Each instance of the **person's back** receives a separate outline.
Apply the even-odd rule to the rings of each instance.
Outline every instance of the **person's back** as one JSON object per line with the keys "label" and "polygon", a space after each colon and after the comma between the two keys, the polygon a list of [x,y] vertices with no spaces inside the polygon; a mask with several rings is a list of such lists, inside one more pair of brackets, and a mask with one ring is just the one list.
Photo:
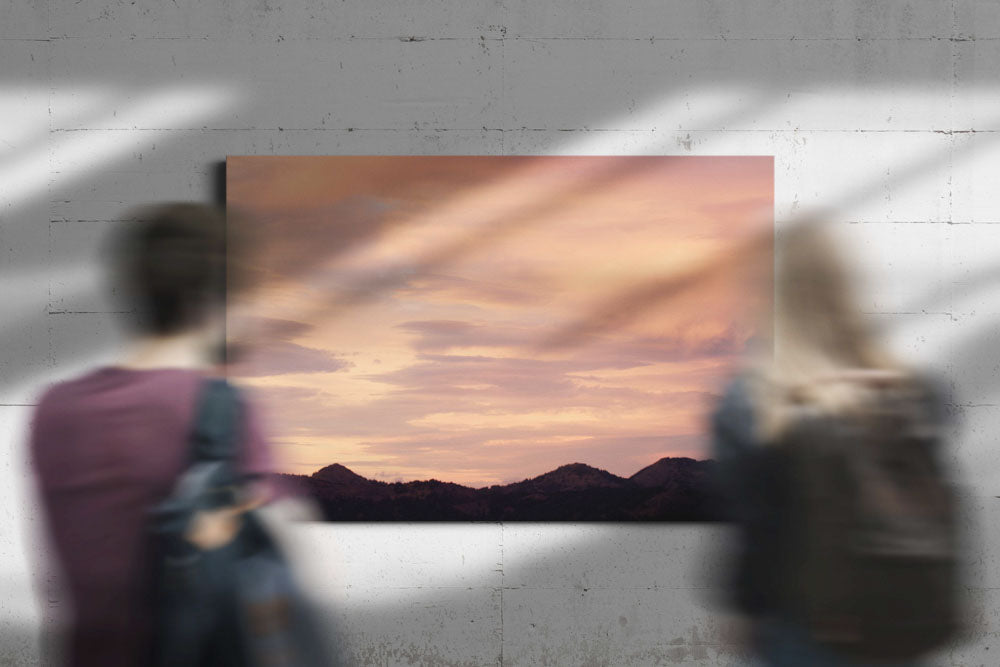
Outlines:
{"label": "person's back", "polygon": [[[141,319],[136,344],[120,365],[102,368],[49,388],[40,399],[34,418],[30,448],[38,486],[68,608],[68,658],[72,665],[148,665],[152,629],[148,532],[149,510],[166,497],[189,462],[191,429],[200,388],[212,370],[222,337],[225,266],[225,217],[206,206],[183,204],[152,209],[147,220],[139,223],[120,249],[121,270]],[[263,474],[273,470],[270,455],[251,410],[246,413],[240,454],[242,473]]]}
{"label": "person's back", "polygon": [[105,368],[50,388],[42,397],[36,413],[31,448],[40,491],[48,519],[49,529],[69,597],[72,620],[70,654],[76,664],[125,665],[142,664],[149,634],[146,522],[148,508],[167,495],[186,463],[187,438],[202,372],[188,369],[137,370],[121,368]]}
{"label": "person's back", "polygon": [[[785,231],[778,247],[771,338],[760,343],[745,370],[732,381],[713,414],[712,427],[719,488],[738,536],[729,589],[730,605],[742,614],[754,651],[771,667],[889,664],[886,658],[910,665],[951,636],[958,621],[953,595],[957,591],[956,548],[948,475],[939,463],[946,403],[936,385],[892,359],[863,318],[848,287],[847,273],[823,232],[812,223]],[[899,605],[902,600],[922,602]]]}
{"label": "person's back", "polygon": [[941,457],[944,402],[936,385],[927,379],[898,375],[899,392],[869,385],[870,400],[861,413],[830,416],[804,404],[779,437],[767,443],[759,440],[747,388],[750,378],[736,378],[713,418],[720,483],[740,535],[734,579],[729,584],[733,604],[754,621],[757,649],[774,665],[830,665],[905,664],[954,638],[963,620],[958,595],[956,496]]}

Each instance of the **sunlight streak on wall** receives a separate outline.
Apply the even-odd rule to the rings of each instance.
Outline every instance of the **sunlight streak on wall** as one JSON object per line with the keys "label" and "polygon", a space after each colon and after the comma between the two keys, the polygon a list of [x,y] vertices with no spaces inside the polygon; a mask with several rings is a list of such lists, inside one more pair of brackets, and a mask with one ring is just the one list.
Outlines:
{"label": "sunlight streak on wall", "polygon": [[[126,154],[133,149],[129,129],[121,130],[121,140],[110,139],[107,133],[92,133],[91,130],[124,128],[154,130],[143,135],[147,142],[157,138],[159,128],[178,123],[200,123],[210,116],[232,109],[241,99],[234,89],[218,86],[172,86],[152,91],[138,102],[120,109],[114,108],[115,100],[105,98],[106,114],[91,126],[78,130],[52,131],[48,145],[35,145],[23,155],[15,155],[0,164],[0,208],[10,206],[23,199],[40,195],[51,185],[82,177],[110,161]],[[97,104],[93,95],[86,97],[82,106],[91,109]],[[66,166],[59,172],[50,171],[53,159]],[[24,131],[37,131],[37,125],[33,127]]]}

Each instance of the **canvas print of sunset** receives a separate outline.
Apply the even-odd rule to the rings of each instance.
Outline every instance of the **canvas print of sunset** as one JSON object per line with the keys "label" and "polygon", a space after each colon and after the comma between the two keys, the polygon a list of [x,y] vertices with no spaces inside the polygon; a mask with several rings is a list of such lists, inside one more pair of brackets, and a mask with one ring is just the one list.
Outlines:
{"label": "canvas print of sunset", "polygon": [[285,478],[316,497],[328,520],[711,520],[706,420],[718,393],[756,331],[750,305],[766,285],[747,276],[736,259],[750,244],[769,253],[773,204],[773,162],[771,157],[427,157],[333,157],[229,157],[225,171],[232,241],[257,250],[245,267],[234,267],[252,288],[229,302],[227,331],[238,357],[231,370],[261,406]]}

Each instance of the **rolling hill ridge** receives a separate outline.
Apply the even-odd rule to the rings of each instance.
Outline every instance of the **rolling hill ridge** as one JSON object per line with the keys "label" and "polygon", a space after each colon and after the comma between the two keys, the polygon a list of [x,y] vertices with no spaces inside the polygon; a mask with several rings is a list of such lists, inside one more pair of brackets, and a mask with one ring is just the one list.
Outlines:
{"label": "rolling hill ridge", "polygon": [[339,464],[329,465],[310,475],[280,475],[284,482],[316,500],[327,521],[714,521],[718,518],[710,481],[714,462],[681,457],[665,457],[626,478],[582,463],[570,463],[533,478],[510,484],[476,488],[435,480],[390,483],[366,478]]}

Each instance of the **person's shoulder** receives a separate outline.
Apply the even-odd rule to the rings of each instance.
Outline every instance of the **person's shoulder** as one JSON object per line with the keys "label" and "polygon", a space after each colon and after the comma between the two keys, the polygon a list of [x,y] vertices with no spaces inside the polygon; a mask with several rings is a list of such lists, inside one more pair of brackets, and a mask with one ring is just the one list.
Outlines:
{"label": "person's shoulder", "polygon": [[100,366],[72,377],[52,383],[39,392],[36,404],[39,408],[62,406],[68,409],[77,404],[93,407],[105,401],[120,401],[123,396],[140,397],[144,400],[159,399],[170,402],[181,400],[187,403],[189,394],[193,394],[204,380],[204,373],[198,369],[176,368],[135,369],[118,366]]}
{"label": "person's shoulder", "polygon": [[36,409],[40,409],[53,403],[58,401],[59,397],[67,392],[69,381],[60,381],[45,385],[37,394],[34,401]]}
{"label": "person's shoulder", "polygon": [[65,379],[54,381],[44,386],[36,393],[31,418],[32,430],[36,442],[45,441],[41,434],[48,433],[54,428],[62,428],[74,422],[79,414],[85,411],[90,389],[102,369],[95,369]]}
{"label": "person's shoulder", "polygon": [[48,408],[57,405],[62,405],[86,392],[86,387],[92,385],[94,381],[105,369],[98,368],[64,379],[52,382],[44,386],[38,393],[35,402],[37,409]]}

